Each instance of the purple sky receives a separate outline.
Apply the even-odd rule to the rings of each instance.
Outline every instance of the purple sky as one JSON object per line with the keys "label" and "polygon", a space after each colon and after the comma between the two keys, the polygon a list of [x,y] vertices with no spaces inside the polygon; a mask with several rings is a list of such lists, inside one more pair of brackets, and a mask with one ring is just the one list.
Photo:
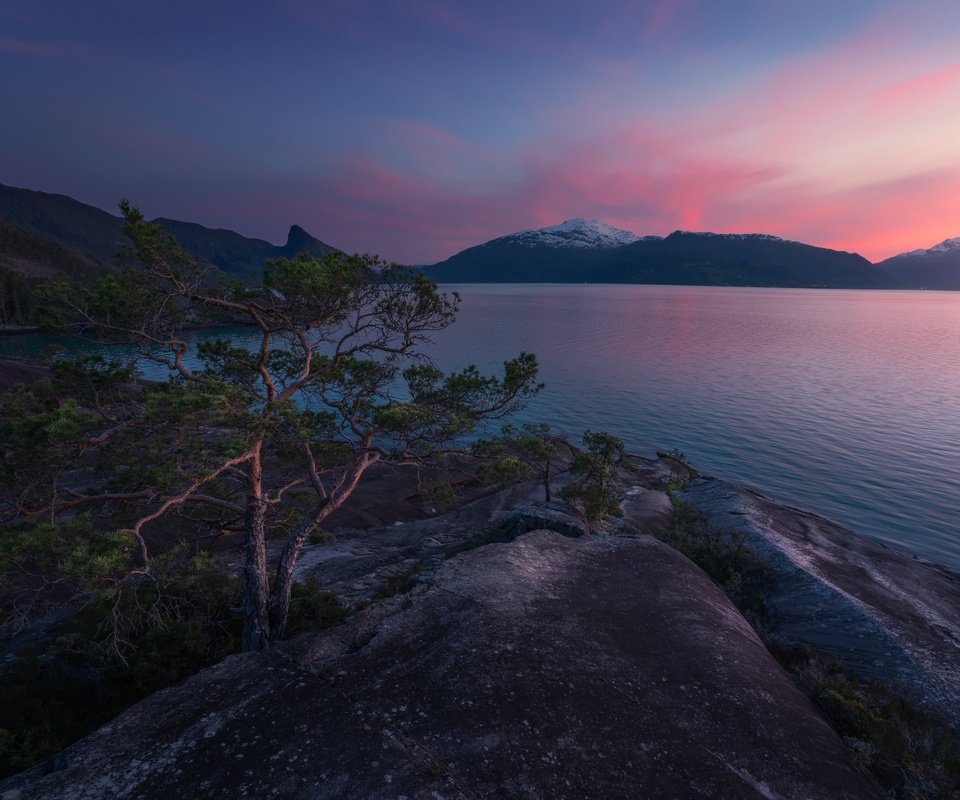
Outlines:
{"label": "purple sky", "polygon": [[430,263],[490,238],[575,217],[600,218],[641,235],[683,229],[766,233],[859,252],[874,260],[960,235],[960,4],[954,0],[805,0],[660,0],[656,2],[310,2],[306,0],[219,3],[4,0],[0,4],[0,183],[67,194],[111,211],[126,196],[149,215],[186,219],[280,242],[293,222],[333,245],[411,263]]}

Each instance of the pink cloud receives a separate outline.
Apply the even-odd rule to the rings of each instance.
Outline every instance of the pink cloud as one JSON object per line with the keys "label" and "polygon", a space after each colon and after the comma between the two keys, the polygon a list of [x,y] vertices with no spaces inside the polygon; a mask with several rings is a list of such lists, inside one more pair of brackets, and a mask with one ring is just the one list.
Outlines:
{"label": "pink cloud", "polygon": [[929,103],[938,99],[947,91],[953,89],[956,96],[947,99],[955,103],[959,99],[955,92],[960,89],[960,64],[953,64],[945,68],[933,70],[907,80],[887,86],[877,92],[872,100],[879,111],[886,111],[892,108],[902,111],[906,107]]}
{"label": "pink cloud", "polygon": [[[293,188],[298,220],[332,243],[350,249],[372,250],[413,264],[437,261],[467,247],[523,228],[549,225],[574,216],[598,217],[635,232],[665,234],[677,228],[738,232],[763,232],[860,253],[874,261],[960,234],[960,156],[952,143],[960,140],[960,103],[943,102],[958,84],[960,66],[942,67],[945,52],[903,53],[894,31],[882,25],[829,50],[795,60],[745,86],[664,119],[647,116],[633,123],[605,123],[601,115],[585,115],[589,129],[565,128],[562,137],[550,131],[514,148],[483,146],[434,125],[409,120],[386,123],[378,158],[363,154],[343,159]],[[941,139],[943,152],[915,145],[926,136]],[[935,123],[912,126],[917,117]]]}
{"label": "pink cloud", "polygon": [[8,38],[0,38],[0,51],[10,52],[39,57],[58,57],[65,54],[55,48],[50,46]]}
{"label": "pink cloud", "polygon": [[[744,193],[778,175],[775,168],[761,164],[687,155],[683,147],[665,138],[638,133],[552,151],[532,149],[518,156],[514,175],[494,175],[473,184],[471,192],[447,177],[394,167],[367,157],[355,157],[330,169],[293,192],[299,198],[309,194],[308,215],[322,221],[322,229],[336,231],[333,242],[350,249],[377,249],[386,256],[414,262],[432,262],[446,257],[461,249],[522,228],[549,225],[577,215],[597,216],[640,233],[665,233],[677,227],[700,228],[711,207],[725,197]],[[436,134],[428,128],[424,145],[442,164],[451,154],[467,152],[483,161],[486,152],[469,150],[459,139]]]}
{"label": "pink cloud", "polygon": [[[553,224],[572,216],[595,216],[639,233],[665,234],[677,228],[741,232],[763,232],[860,253],[874,261],[960,233],[960,170],[943,169],[917,175],[894,177],[838,188],[820,180],[807,180],[792,173],[789,167],[761,154],[749,158],[713,150],[693,137],[671,137],[639,129],[560,148],[529,148],[515,157],[515,177],[497,176],[474,183],[470,192],[449,178],[390,166],[369,158],[355,158],[315,178],[308,189],[317,199],[310,206],[311,215],[321,220],[332,242],[356,249],[374,249],[388,256],[413,263],[435,262],[467,247],[524,228]],[[472,150],[460,140],[425,128],[423,146],[443,162],[456,164],[463,154],[483,160],[489,154]]]}
{"label": "pink cloud", "polygon": [[872,260],[879,260],[906,251],[935,244],[946,238],[960,234],[960,167],[856,188],[839,194],[834,203],[835,216],[831,227],[825,224],[819,229],[828,233],[823,244],[841,249],[855,250]]}
{"label": "pink cloud", "polygon": [[[901,148],[901,142],[916,142],[921,134],[939,135],[951,148],[960,138],[960,103],[943,102],[960,82],[960,71],[946,49],[918,54],[904,49],[895,27],[883,22],[832,48],[799,58],[713,97],[670,112],[669,118],[638,108],[633,123],[622,110],[636,94],[610,89],[619,116],[606,118],[594,92],[569,97],[570,126],[542,125],[540,133],[515,146],[484,145],[422,120],[389,120],[379,127],[381,137],[368,154],[336,154],[306,178],[300,170],[285,179],[244,176],[257,195],[256,208],[229,199],[217,211],[225,225],[245,217],[262,230],[267,221],[279,231],[293,220],[331,244],[413,263],[429,263],[486,240],[524,228],[550,225],[575,216],[597,217],[640,234],[666,234],[677,228],[738,232],[763,232],[860,253],[874,260],[960,234],[960,154],[913,154]],[[666,31],[684,24],[692,5],[681,0],[652,4],[644,32]],[[433,16],[436,25],[491,36],[491,32],[426,0],[413,12]],[[522,26],[506,41],[547,43],[550,34],[525,31]],[[910,118],[933,114],[942,124],[911,128]]]}

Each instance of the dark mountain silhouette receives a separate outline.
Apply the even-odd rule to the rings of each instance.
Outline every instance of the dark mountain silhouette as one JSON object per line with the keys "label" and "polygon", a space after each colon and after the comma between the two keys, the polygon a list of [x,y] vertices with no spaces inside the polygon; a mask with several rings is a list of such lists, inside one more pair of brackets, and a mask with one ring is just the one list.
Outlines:
{"label": "dark mountain silhouette", "polygon": [[[113,260],[119,246],[124,243],[121,218],[66,196],[0,185],[0,219],[17,228],[106,262]],[[286,244],[277,246],[263,240],[245,237],[230,230],[207,228],[199,224],[162,218],[157,220],[165,230],[175,236],[183,247],[203,263],[219,270],[225,274],[248,282],[258,280],[267,260],[282,257],[292,257],[303,251],[319,256],[335,249],[310,235],[299,226],[291,226]]]}
{"label": "dark mountain silhouette", "polygon": [[12,224],[0,217],[0,326],[31,325],[38,300],[37,288],[49,278],[63,278],[81,283],[93,280],[115,268],[110,262],[98,259],[82,251],[68,247]]}
{"label": "dark mountain silhouette", "polygon": [[942,242],[928,249],[920,249],[898,255],[877,264],[878,268],[886,274],[901,288],[935,289],[944,290],[960,290],[960,236]]}
{"label": "dark mountain silhouette", "polygon": [[121,232],[122,221],[119,217],[66,196],[5,186],[0,183],[0,218],[14,226],[69,248],[82,251],[98,259],[106,261],[112,260],[123,237]]}
{"label": "dark mountain silhouette", "polygon": [[81,250],[69,247],[13,224],[0,217],[0,268],[8,269],[30,277],[42,278],[60,276],[82,279],[94,277],[114,268],[110,262],[95,257]]}
{"label": "dark mountain silhouette", "polygon": [[267,261],[281,257],[292,258],[302,252],[319,256],[337,249],[311,236],[298,226],[292,225],[285,245],[277,246],[263,240],[248,238],[227,229],[210,229],[198,224],[162,218],[156,220],[165,230],[174,236],[185,249],[203,262],[213,265],[223,272],[246,281],[258,281]]}
{"label": "dark mountain silhouette", "polygon": [[[423,268],[428,276],[440,282],[493,282],[632,283],[788,287],[960,289],[960,239],[950,239],[930,249],[901,254],[873,266],[861,256],[759,234],[720,234],[677,231],[665,237],[651,236],[639,237],[596,220],[574,219],[555,226],[512,234],[465,250],[437,264]],[[0,251],[4,258],[0,267],[36,280],[63,271],[79,277],[110,268],[119,246],[124,243],[121,218],[66,196],[0,185]],[[336,249],[293,224],[284,244],[279,246],[223,229],[211,229],[195,223],[162,218],[156,220],[200,261],[226,275],[247,282],[258,281],[266,261],[280,257],[291,258],[304,251],[318,256]],[[56,253],[38,242],[64,247]]]}
{"label": "dark mountain silhouette", "polygon": [[666,237],[644,237],[625,244],[589,246],[579,243],[566,244],[557,234],[576,220],[559,226],[506,236],[463,251],[446,260],[425,269],[426,275],[440,282],[570,282],[852,288],[886,288],[894,285],[892,279],[859,255],[827,249],[762,234],[726,234],[675,232]]}

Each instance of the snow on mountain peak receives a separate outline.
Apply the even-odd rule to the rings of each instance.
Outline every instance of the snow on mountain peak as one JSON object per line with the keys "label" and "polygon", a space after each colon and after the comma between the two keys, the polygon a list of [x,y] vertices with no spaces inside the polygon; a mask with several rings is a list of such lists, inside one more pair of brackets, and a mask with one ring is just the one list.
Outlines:
{"label": "snow on mountain peak", "polygon": [[729,233],[721,234],[705,231],[690,231],[676,230],[673,235],[692,236],[703,238],[717,238],[729,240],[754,241],[772,241],[781,242],[788,241],[770,234],[754,233],[748,233],[744,234],[736,233]]}
{"label": "snow on mountain peak", "polygon": [[939,244],[927,249],[919,249],[902,253],[898,257],[910,257],[949,253],[960,253],[960,237],[954,237],[945,240]]}
{"label": "snow on mountain peak", "polygon": [[526,246],[541,246],[567,248],[571,247],[582,248],[594,248],[617,247],[638,241],[642,238],[628,231],[616,228],[600,220],[588,220],[581,218],[574,218],[557,225],[531,230],[522,231],[502,238],[515,241]]}

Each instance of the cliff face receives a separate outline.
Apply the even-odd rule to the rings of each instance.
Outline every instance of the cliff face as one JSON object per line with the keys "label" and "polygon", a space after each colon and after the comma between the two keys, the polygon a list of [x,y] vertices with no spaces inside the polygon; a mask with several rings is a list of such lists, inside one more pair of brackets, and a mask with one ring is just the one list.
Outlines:
{"label": "cliff face", "polygon": [[841,741],[782,671],[725,596],[685,558],[649,536],[568,538],[553,532],[535,530],[510,543],[485,546],[447,561],[418,591],[371,607],[342,627],[264,653],[232,657],[183,684],[153,696],[67,752],[64,769],[21,787],[20,798],[138,797],[443,798],[725,797],[868,798],[875,793],[847,764]]}

